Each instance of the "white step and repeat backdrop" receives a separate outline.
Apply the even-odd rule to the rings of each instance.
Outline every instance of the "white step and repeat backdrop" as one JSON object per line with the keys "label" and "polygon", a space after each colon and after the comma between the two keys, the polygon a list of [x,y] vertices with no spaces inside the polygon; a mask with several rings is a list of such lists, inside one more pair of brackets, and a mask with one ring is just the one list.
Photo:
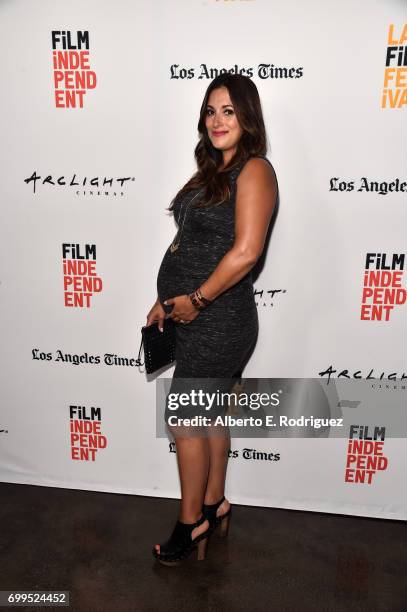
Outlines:
{"label": "white step and repeat backdrop", "polygon": [[[405,143],[407,95],[407,18],[405,1],[395,0],[334,1],[330,0],[196,0],[40,1],[17,0],[0,3],[2,92],[1,101],[1,362],[0,475],[1,481],[165,497],[179,497],[176,455],[169,440],[155,437],[155,384],[135,367],[142,324],[156,296],[156,276],[162,256],[175,233],[174,219],[165,211],[175,193],[193,173],[198,114],[207,85],[222,70],[252,77],[260,93],[270,145],[268,154],[279,179],[280,206],[264,266],[255,283],[261,331],[257,347],[245,371],[245,377],[370,378],[382,388],[383,398],[407,376],[404,341],[407,321],[405,235],[407,185]],[[407,456],[405,440],[388,437],[384,442],[385,468],[368,477],[347,477],[347,439],[232,439],[227,492],[232,502],[400,519],[407,519],[407,494],[404,484]]]}

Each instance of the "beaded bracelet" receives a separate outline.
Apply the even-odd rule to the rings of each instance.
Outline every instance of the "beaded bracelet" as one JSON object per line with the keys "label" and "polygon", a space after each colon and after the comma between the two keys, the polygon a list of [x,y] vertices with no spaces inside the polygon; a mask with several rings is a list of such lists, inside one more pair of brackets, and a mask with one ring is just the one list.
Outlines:
{"label": "beaded bracelet", "polygon": [[204,306],[198,302],[197,297],[196,299],[195,294],[194,292],[188,295],[193,305],[196,310],[201,310],[206,306]]}

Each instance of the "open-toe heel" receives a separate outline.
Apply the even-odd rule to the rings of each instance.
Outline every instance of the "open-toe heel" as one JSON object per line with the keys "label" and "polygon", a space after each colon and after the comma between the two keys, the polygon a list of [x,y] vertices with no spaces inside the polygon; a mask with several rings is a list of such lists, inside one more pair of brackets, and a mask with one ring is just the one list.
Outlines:
{"label": "open-toe heel", "polygon": [[197,560],[204,560],[206,557],[208,538],[210,531],[210,526],[202,533],[192,539],[192,533],[195,528],[203,524],[207,518],[202,514],[198,521],[192,524],[188,524],[177,521],[170,537],[165,544],[160,545],[160,552],[154,547],[152,552],[154,557],[161,563],[168,566],[177,565],[191,553],[195,549],[197,549]]}
{"label": "open-toe heel", "polygon": [[225,497],[223,496],[220,501],[214,504],[204,504],[202,508],[202,512],[205,517],[209,522],[209,528],[211,533],[216,530],[217,527],[220,526],[219,535],[221,537],[226,537],[228,534],[231,516],[231,505],[228,510],[228,511],[221,515],[217,517],[217,512],[222,503],[225,501]]}

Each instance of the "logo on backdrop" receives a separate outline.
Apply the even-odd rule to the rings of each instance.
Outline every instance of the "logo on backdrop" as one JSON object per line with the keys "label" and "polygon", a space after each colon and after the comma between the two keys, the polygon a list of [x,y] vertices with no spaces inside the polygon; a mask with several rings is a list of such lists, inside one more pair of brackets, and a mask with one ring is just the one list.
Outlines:
{"label": "logo on backdrop", "polygon": [[405,305],[407,292],[401,283],[405,267],[405,254],[367,253],[365,262],[364,281],[362,295],[361,316],[361,320],[378,321],[389,321],[391,313],[395,306]]}
{"label": "logo on backdrop", "polygon": [[[106,176],[101,177],[97,176],[77,178],[76,174],[69,175],[69,177],[48,174],[43,176],[38,174],[35,169],[31,175],[23,180],[28,185],[32,184],[33,193],[36,194],[37,183],[41,186],[46,185],[51,187],[72,189],[77,196],[104,196],[121,197],[125,195],[124,189],[129,181],[135,181],[135,177],[125,176],[118,177]],[[79,187],[79,189],[74,188]]]}
{"label": "logo on backdrop", "polygon": [[101,408],[92,407],[89,409],[84,406],[69,405],[70,423],[70,433],[71,459],[79,461],[95,461],[97,452],[102,449],[105,449],[107,445],[107,437],[101,433]]}
{"label": "logo on backdrop", "polygon": [[102,290],[102,279],[96,273],[96,245],[85,244],[81,249],[80,244],[62,243],[63,265],[64,306],[71,307],[89,308],[91,304],[91,299],[94,293],[100,293]]}
{"label": "logo on backdrop", "polygon": [[[400,181],[399,177],[392,181],[371,181],[366,177],[361,177],[359,180],[359,185],[356,190],[358,192],[374,193],[380,195],[387,195],[394,192],[407,192],[407,181]],[[355,190],[355,180],[342,180],[338,177],[332,177],[330,180],[330,186],[329,191],[336,192],[351,192]]]}
{"label": "logo on backdrop", "polygon": [[199,80],[204,79],[211,80],[220,74],[224,73],[241,74],[251,78],[253,77],[255,70],[257,77],[261,79],[286,80],[297,79],[303,77],[303,66],[292,67],[276,66],[274,64],[264,63],[257,64],[257,67],[240,67],[236,64],[232,67],[215,67],[202,63],[197,68],[189,66],[181,66],[178,64],[172,64],[170,67],[170,79],[181,80],[197,78]]}
{"label": "logo on backdrop", "polygon": [[99,355],[94,355],[87,352],[82,353],[82,354],[66,352],[60,349],[57,349],[54,354],[50,351],[41,350],[37,347],[32,349],[31,354],[33,360],[44,362],[52,361],[65,364],[71,364],[75,366],[80,366],[86,364],[98,365],[102,364],[107,366],[130,367],[139,367],[138,359],[134,356],[134,357],[121,356],[113,353],[104,353],[103,357]]}
{"label": "logo on backdrop", "polygon": [[286,289],[272,289],[268,290],[262,289],[255,289],[254,294],[256,306],[262,306],[264,307],[269,306],[274,307],[276,300],[276,296],[286,293]]}
{"label": "logo on backdrop", "polygon": [[383,471],[387,470],[388,464],[388,459],[383,452],[383,448],[386,428],[381,426],[375,426],[371,434],[368,426],[362,425],[350,425],[349,436],[347,450],[345,476],[345,482],[360,484],[372,484],[373,476],[379,471]]}
{"label": "logo on backdrop", "polygon": [[390,24],[388,30],[387,45],[385,63],[384,78],[382,96],[382,108],[400,108],[407,105],[407,23],[400,27]]}
{"label": "logo on backdrop", "polygon": [[[386,381],[395,381],[407,379],[407,373],[404,372],[400,374],[396,372],[388,372],[390,373],[381,372],[375,373],[374,367],[370,369],[366,376],[363,377],[362,370],[355,370],[353,371],[348,369],[338,370],[331,365],[323,371],[318,372],[318,374],[321,378],[326,377],[327,379],[327,385],[329,384],[331,377],[336,378],[361,379]],[[405,388],[403,384],[401,388]]]}
{"label": "logo on backdrop", "polygon": [[83,108],[85,96],[88,90],[95,89],[97,82],[96,73],[90,69],[89,58],[89,31],[51,31],[52,43],[53,76],[55,103],[56,108]]}
{"label": "logo on backdrop", "polygon": [[[258,461],[266,461],[273,462],[280,461],[281,455],[280,453],[274,453],[266,451],[259,451],[255,449],[251,448],[244,448],[242,449],[229,449],[228,453],[228,457],[232,459],[237,458],[241,458],[245,460]],[[176,453],[176,447],[175,442],[169,442],[169,453]]]}

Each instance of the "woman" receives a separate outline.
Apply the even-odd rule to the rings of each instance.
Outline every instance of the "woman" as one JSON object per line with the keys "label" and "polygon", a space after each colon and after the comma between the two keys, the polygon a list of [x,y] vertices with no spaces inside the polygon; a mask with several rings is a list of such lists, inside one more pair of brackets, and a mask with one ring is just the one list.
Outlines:
{"label": "woman", "polygon": [[[277,196],[277,183],[273,167],[266,158],[266,134],[258,91],[251,78],[234,74],[222,74],[215,78],[208,87],[202,104],[198,126],[201,137],[195,151],[198,171],[177,194],[170,206],[178,226],[176,237],[165,253],[157,278],[158,297],[147,317],[147,325],[157,322],[162,331],[165,318],[171,317],[176,324],[176,365],[173,377],[173,386],[181,380],[194,378],[225,379],[240,375],[253,349],[258,333],[258,318],[254,295],[251,271],[262,252]],[[204,558],[208,536],[219,524],[226,535],[232,506],[224,496],[226,471],[230,439],[229,435],[217,436],[185,435],[175,435],[181,490],[180,514],[172,535],[165,544],[154,546],[153,555],[164,564],[175,564],[198,546],[198,558]]]}

